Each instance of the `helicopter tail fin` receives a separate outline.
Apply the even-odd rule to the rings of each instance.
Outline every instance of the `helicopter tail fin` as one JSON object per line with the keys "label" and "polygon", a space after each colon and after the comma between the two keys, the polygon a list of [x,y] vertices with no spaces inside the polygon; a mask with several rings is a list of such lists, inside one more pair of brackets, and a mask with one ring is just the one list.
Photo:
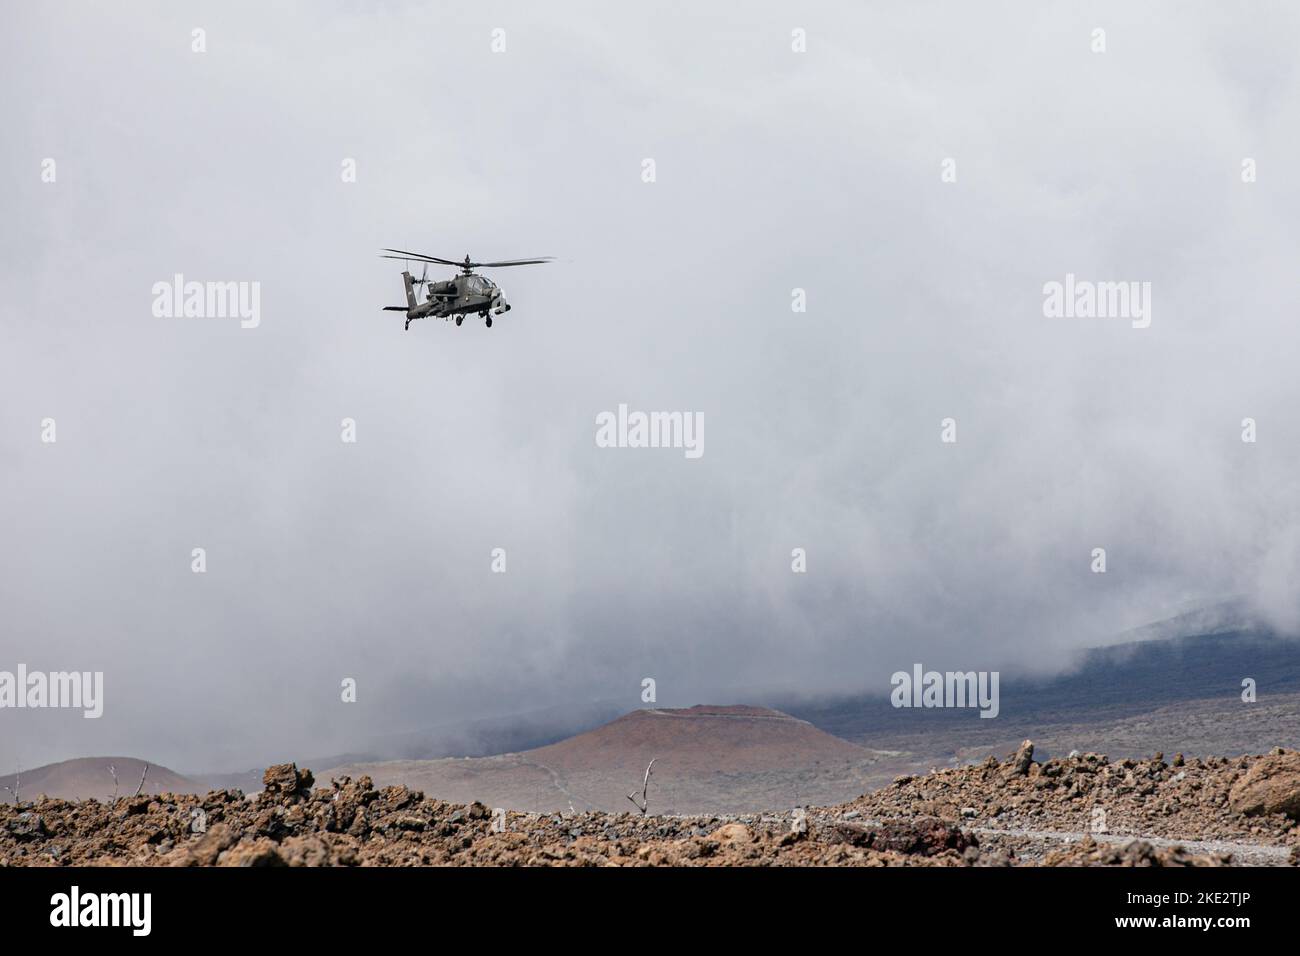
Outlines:
{"label": "helicopter tail fin", "polygon": [[412,275],[405,270],[402,274],[405,287],[408,308],[414,308],[418,305],[414,289],[414,281]]}

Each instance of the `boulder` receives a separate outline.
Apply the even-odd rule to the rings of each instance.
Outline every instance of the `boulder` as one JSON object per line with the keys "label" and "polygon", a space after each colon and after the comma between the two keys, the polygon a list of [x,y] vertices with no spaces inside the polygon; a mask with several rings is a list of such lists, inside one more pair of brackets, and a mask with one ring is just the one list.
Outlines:
{"label": "boulder", "polygon": [[209,828],[202,836],[172,850],[166,857],[166,865],[179,867],[215,865],[221,853],[237,844],[242,834],[222,821]]}
{"label": "boulder", "polygon": [[754,837],[752,831],[742,823],[735,822],[723,825],[713,832],[712,838],[723,844],[734,843],[748,843],[753,841]]}
{"label": "boulder", "polygon": [[1280,813],[1300,821],[1300,752],[1284,752],[1259,758],[1248,771],[1233,784],[1229,794],[1230,806],[1236,812],[1249,816],[1267,815]]}
{"label": "boulder", "polygon": [[934,856],[948,850],[963,851],[970,847],[978,847],[978,841],[973,835],[965,833],[958,827],[936,818],[886,820],[871,826],[846,822],[838,822],[831,825],[825,834],[828,843],[846,843],[860,848],[911,855]]}
{"label": "boulder", "polygon": [[1031,740],[1025,739],[1013,759],[1011,771],[1014,776],[1023,776],[1027,774],[1033,760],[1034,746]]}
{"label": "boulder", "polygon": [[271,766],[264,772],[263,781],[264,788],[267,793],[292,795],[297,793],[310,791],[314,778],[310,770],[305,769],[300,770],[292,763]]}
{"label": "boulder", "polygon": [[219,856],[217,865],[224,867],[278,867],[288,865],[274,842],[265,838],[258,838],[252,841],[242,841]]}
{"label": "boulder", "polygon": [[42,817],[34,812],[25,811],[18,814],[8,825],[9,832],[17,841],[27,841],[41,839],[49,833]]}

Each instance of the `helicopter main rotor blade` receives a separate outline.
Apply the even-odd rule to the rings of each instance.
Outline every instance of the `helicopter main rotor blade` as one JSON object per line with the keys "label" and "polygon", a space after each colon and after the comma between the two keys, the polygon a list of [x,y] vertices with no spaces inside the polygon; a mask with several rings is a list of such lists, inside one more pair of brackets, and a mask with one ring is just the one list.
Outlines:
{"label": "helicopter main rotor blade", "polygon": [[380,256],[385,258],[402,259],[411,259],[442,264],[452,266],[462,266],[463,262],[454,261],[432,256],[395,249],[384,249],[383,252],[396,253],[399,255]]}
{"label": "helicopter main rotor blade", "polygon": [[411,260],[445,265],[465,269],[506,267],[531,264],[545,264],[552,261],[554,257],[546,257],[527,259],[506,260],[491,262],[476,262],[465,260],[456,261],[403,250],[386,248],[382,252],[394,254],[379,256],[385,258],[403,260]]}
{"label": "helicopter main rotor blade", "polygon": [[542,258],[530,259],[510,260],[494,262],[472,263],[473,267],[494,268],[531,264],[545,264],[552,261],[554,257],[544,257]]}
{"label": "helicopter main rotor blade", "polygon": [[408,254],[398,255],[386,255],[382,254],[378,257],[393,260],[411,262],[432,263],[455,266],[462,266],[464,263],[450,263],[430,257],[419,257]]}

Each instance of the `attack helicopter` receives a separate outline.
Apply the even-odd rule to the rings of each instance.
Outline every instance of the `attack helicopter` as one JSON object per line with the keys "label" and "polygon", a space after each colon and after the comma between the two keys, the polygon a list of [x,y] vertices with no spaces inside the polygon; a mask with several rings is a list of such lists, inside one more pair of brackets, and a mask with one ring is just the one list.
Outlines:
{"label": "attack helicopter", "polygon": [[[487,262],[474,262],[467,253],[462,262],[396,249],[383,249],[380,257],[407,261],[408,269],[402,272],[407,302],[405,306],[385,306],[384,311],[400,311],[406,314],[405,330],[409,330],[412,321],[429,317],[451,319],[460,327],[465,316],[476,313],[485,320],[486,327],[491,328],[494,315],[500,315],[512,309],[501,289],[487,277],[478,274],[473,270],[549,263],[554,257],[545,257]],[[428,268],[430,263],[458,267],[461,271],[450,279],[435,281],[428,280]],[[409,270],[410,261],[423,262],[423,273],[417,282]],[[417,293],[420,288],[425,291],[425,302],[419,302]]]}

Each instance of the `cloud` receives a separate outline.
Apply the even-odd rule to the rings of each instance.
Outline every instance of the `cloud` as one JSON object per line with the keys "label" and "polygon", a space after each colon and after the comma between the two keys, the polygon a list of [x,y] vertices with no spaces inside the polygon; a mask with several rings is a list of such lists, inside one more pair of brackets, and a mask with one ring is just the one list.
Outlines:
{"label": "cloud", "polygon": [[[1116,4],[1081,16],[1061,6],[799,12],[771,3],[726,17],[576,4],[545,12],[522,4],[436,12],[395,4],[367,13],[305,5],[222,4],[200,11],[23,10],[4,52],[24,91],[3,104],[7,228],[0,233],[3,405],[0,666],[105,671],[105,715],[96,722],[6,712],[0,765],[123,750],[190,770],[326,752],[384,732],[600,698],[640,705],[641,678],[655,677],[662,703],[887,687],[890,672],[917,659],[941,669],[1051,670],[1070,652],[1192,603],[1245,592],[1271,621],[1294,623],[1297,450],[1294,313],[1296,100],[1276,93],[1294,82],[1295,16],[1279,8],[1247,20],[1198,6],[1171,30]],[[373,257],[382,245],[481,258],[555,254],[557,264],[500,271],[513,311],[493,328],[400,322],[398,265]],[[621,404],[704,414],[707,454],[595,447],[595,417]],[[261,324],[152,317],[150,287],[178,271],[193,279],[260,282]],[[1066,276],[1152,283],[1153,323],[1044,318],[1041,287]],[[339,702],[342,678],[358,680],[357,704]],[[1259,182],[1240,182],[1242,158],[1257,158]],[[808,53],[790,51],[792,27],[808,30]],[[790,572],[793,547],[807,549],[808,574]],[[192,548],[207,549],[207,574],[190,573]],[[1107,574],[1089,571],[1093,548],[1107,548]],[[1107,53],[1088,50],[1096,25],[1107,28]],[[44,417],[57,420],[57,444],[39,442]],[[1243,417],[1258,421],[1257,443],[1239,440]],[[357,443],[339,441],[343,417],[357,421]],[[490,52],[492,28],[506,29],[507,52]],[[940,421],[952,417],[959,441],[940,442]],[[39,180],[44,157],[57,160],[57,182]],[[190,52],[193,28],[206,29],[206,53]],[[507,573],[490,572],[495,547],[508,553]],[[642,159],[656,159],[657,181],[641,182]],[[791,312],[792,289],[806,290],[807,312]]]}

